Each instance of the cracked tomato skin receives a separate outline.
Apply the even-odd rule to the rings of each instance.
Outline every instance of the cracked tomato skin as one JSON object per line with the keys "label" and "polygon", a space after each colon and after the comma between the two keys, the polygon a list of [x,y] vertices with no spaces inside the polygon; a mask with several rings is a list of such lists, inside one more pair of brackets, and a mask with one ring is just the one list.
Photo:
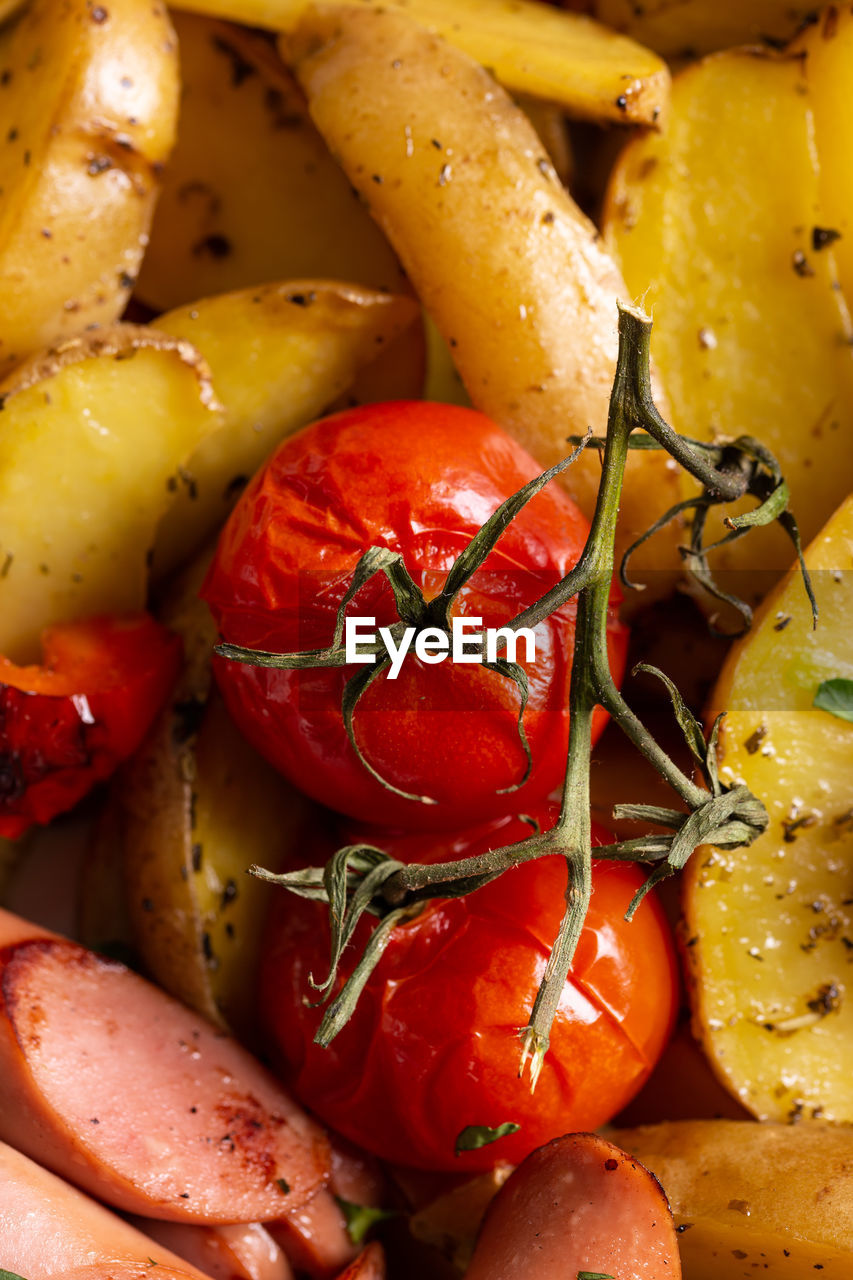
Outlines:
{"label": "cracked tomato skin", "polygon": [[[521,1039],[563,910],[567,869],[563,858],[552,856],[513,869],[469,897],[429,902],[419,916],[396,929],[351,1018],[326,1050],[312,1043],[323,1012],[304,1003],[314,998],[308,975],[321,979],[328,973],[329,934],[325,906],[281,892],[273,905],[261,982],[261,1010],[274,1050],[296,1095],[326,1123],[373,1154],[406,1166],[458,1172],[488,1169],[499,1161],[519,1162],[532,1150],[566,1132],[594,1129],[614,1116],[645,1083],[670,1034],[678,1005],[677,966],[669,928],[654,894],[648,895],[629,924],[622,917],[645,873],[629,863],[594,862],[592,899],[572,969],[561,999],[536,1091],[531,1095],[528,1078],[518,1079]],[[530,825],[515,817],[454,836],[390,836],[362,829],[344,832],[336,843],[371,842],[402,861],[440,862],[485,851],[530,836]],[[521,1125],[519,1131],[479,1150],[454,1156],[455,1137],[468,1125],[497,1126],[509,1120]],[[340,985],[352,970],[374,923],[363,917],[352,945],[344,952]],[[532,815],[547,829],[556,819],[555,808],[543,808]],[[606,843],[613,837],[596,827],[593,842]],[[314,864],[328,853],[314,849]]]}
{"label": "cracked tomato skin", "polygon": [[[329,646],[338,609],[359,558],[373,544],[397,551],[428,599],[437,594],[455,558],[501,502],[539,474],[540,468],[503,430],[473,410],[424,402],[397,402],[360,407],[320,421],[284,442],[247,488],[226,526],[202,593],[210,606],[224,641],[282,653]],[[449,829],[505,815],[508,799],[495,793],[520,782],[526,763],[517,728],[519,698],[515,684],[481,666],[446,661],[426,666],[410,653],[396,680],[381,674],[358,702],[353,723],[360,748],[375,769],[402,791],[432,798],[433,806],[398,796],[369,774],[348,741],[341,716],[342,687],[363,666],[293,671],[274,670],[218,659],[214,669],[231,714],[249,741],[289,779],[315,799],[357,819],[410,828]],[[559,581],[575,564],[587,538],[588,523],[559,485],[553,482],[523,509],[458,598],[456,612],[482,618],[486,627],[503,625]],[[530,778],[511,796],[513,809],[546,796],[562,779],[568,735],[568,690],[576,604],[572,601],[538,627],[535,661],[524,661],[531,688],[524,722],[534,760]],[[398,619],[390,590],[381,575],[360,590],[348,614],[377,619],[377,627]],[[614,591],[607,627],[611,666],[618,679],[624,667],[627,633],[617,616],[618,595]],[[595,733],[604,725],[604,712],[596,713]]]}
{"label": "cracked tomato skin", "polygon": [[76,805],[97,783],[110,775],[138,746],[170,692],[180,668],[182,648],[180,639],[145,613],[121,617],[102,617],[56,624],[42,634],[42,665],[19,666],[0,656],[0,837],[17,838],[33,824],[44,824]]}

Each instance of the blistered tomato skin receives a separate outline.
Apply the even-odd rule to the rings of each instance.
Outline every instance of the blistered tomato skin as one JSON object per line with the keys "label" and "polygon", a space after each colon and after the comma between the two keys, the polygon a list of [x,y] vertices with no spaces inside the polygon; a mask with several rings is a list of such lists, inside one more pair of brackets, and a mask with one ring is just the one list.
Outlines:
{"label": "blistered tomato skin", "polygon": [[106,617],[61,623],[47,630],[42,637],[42,665],[22,667],[0,657],[0,837],[17,838],[33,824],[43,824],[71,808],[136,749],[175,682],[181,663],[181,640],[144,613],[125,617]]}
{"label": "blistered tomato skin", "polygon": [[[670,1033],[677,1007],[677,968],[669,931],[657,901],[649,894],[629,925],[622,917],[644,873],[628,863],[595,862],[592,900],[572,971],[563,993],[536,1091],[518,1077],[521,1040],[564,908],[566,861],[553,856],[513,869],[468,898],[430,902],[419,916],[396,930],[350,1021],[326,1050],[312,1043],[323,1009],[311,1008],[310,973],[320,980],[328,973],[328,927],[324,907],[281,892],[274,903],[263,971],[261,1005],[271,1040],[297,1097],[332,1127],[378,1156],[409,1166],[446,1171],[482,1170],[501,1160],[516,1162],[558,1134],[601,1126],[623,1107],[648,1077]],[[358,832],[402,861],[446,861],[528,836],[529,825],[511,818],[456,839],[419,836],[384,838],[377,832]],[[509,1120],[520,1125],[519,1131],[477,1151],[454,1156],[456,1136],[468,1125],[498,1126]],[[373,925],[363,922],[344,956],[344,975],[350,973]],[[553,812],[539,811],[544,828],[552,824]],[[597,843],[609,839],[599,829]]]}
{"label": "blistered tomato skin", "polygon": [[[454,560],[499,504],[539,473],[538,465],[503,431],[475,411],[424,402],[398,402],[355,409],[319,422],[284,443],[247,489],[227,525],[203,592],[226,641],[282,653],[329,646],[337,610],[361,555],[373,544],[396,550],[427,599],[437,594]],[[412,652],[393,681],[383,674],[368,688],[355,711],[356,740],[373,767],[401,790],[437,801],[431,806],[395,795],[368,773],[348,742],[340,713],[344,682],[365,667],[293,671],[269,670],[220,659],[215,670],[231,712],[248,739],[303,791],[353,817],[408,827],[452,828],[504,814],[508,801],[495,793],[521,781],[526,761],[517,730],[519,694],[514,683],[476,664],[446,661],[426,666]],[[565,493],[552,483],[515,518],[486,562],[459,595],[455,612],[483,619],[485,627],[502,626],[571,570],[585,543],[589,525]],[[525,722],[533,759],[531,777],[513,796],[513,807],[547,795],[563,776],[568,729],[567,699],[575,616],[574,601],[538,627],[535,660],[523,661],[531,687]],[[398,618],[390,590],[381,575],[359,592],[348,613],[389,625]],[[616,616],[615,595],[608,630],[613,674],[622,675],[627,635]]]}

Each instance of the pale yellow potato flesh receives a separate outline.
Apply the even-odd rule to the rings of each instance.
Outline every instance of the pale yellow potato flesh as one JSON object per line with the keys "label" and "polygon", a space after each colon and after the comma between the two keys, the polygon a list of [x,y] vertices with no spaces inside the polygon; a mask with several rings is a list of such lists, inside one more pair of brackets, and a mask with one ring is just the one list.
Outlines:
{"label": "pale yellow potato flesh", "polygon": [[793,52],[804,55],[803,67],[814,121],[814,133],[819,162],[819,189],[823,232],[840,232],[840,237],[830,241],[837,263],[839,277],[848,307],[853,306],[853,164],[849,161],[853,150],[853,118],[850,111],[850,88],[853,81],[853,10],[848,6],[831,5],[824,9],[818,21],[806,27],[794,43]]}
{"label": "pale yellow potato flesh", "polygon": [[[627,297],[626,287],[591,223],[581,214],[557,178],[529,121],[481,66],[397,12],[342,7],[311,11],[285,47],[307,95],[314,121],[395,248],[424,305],[449,346],[472,403],[503,426],[545,467],[566,456],[569,434],[604,430],[616,356],[617,297]],[[630,458],[620,518],[623,544],[642,533],[679,494],[674,465],[657,453],[639,453]],[[594,508],[600,474],[600,457],[589,452],[564,474],[564,485],[588,515]],[[670,530],[642,551],[658,587],[676,558],[677,531]]]}
{"label": "pale yellow potato flesh", "polygon": [[253,862],[277,872],[289,861],[313,818],[314,805],[298,793],[240,737],[211,683],[210,659],[217,632],[205,604],[196,595],[211,556],[208,551],[183,574],[161,612],[162,619],[182,636],[188,661],[171,705],[165,709],[142,748],[126,768],[113,791],[122,816],[121,838],[128,911],[133,937],[148,971],[162,987],[201,1013],[251,1039],[256,1038],[255,995],[264,919],[273,888],[246,873]]}
{"label": "pale yellow potato flesh", "polygon": [[232,25],[192,15],[176,14],[173,21],[180,41],[182,90],[178,139],[166,173],[135,295],[158,311],[261,282],[318,276],[356,282],[395,292],[405,291],[405,282],[393,252],[351,188],[311,122],[301,91],[267,40]]}
{"label": "pale yellow potato flesh", "polygon": [[804,1280],[805,1276],[847,1280],[853,1272],[853,1131],[815,1125],[760,1125],[747,1121],[709,1120],[672,1122],[610,1131],[608,1137],[640,1160],[662,1183],[676,1220],[684,1280],[753,1280],[757,1275],[772,1280]]}
{"label": "pale yellow potato flesh", "polygon": [[[561,104],[575,118],[659,126],[665,120],[670,74],[661,59],[633,41],[619,35],[582,14],[560,11],[529,0],[346,0],[354,9],[400,10],[492,70],[496,78],[510,90]],[[310,0],[180,0],[179,8],[290,33],[311,6]]]}
{"label": "pale yellow potato flesh", "polygon": [[817,10],[805,0],[641,0],[593,0],[592,11],[598,20],[640,42],[669,59],[693,57],[742,44],[759,43],[768,37],[778,40],[790,39],[804,19]]}
{"label": "pale yellow potato flesh", "polygon": [[121,314],[139,271],[158,188],[158,174],[174,142],[178,103],[178,73],[175,37],[164,5],[157,0],[111,0],[104,6],[81,0],[33,0],[18,20],[0,32],[0,106],[5,129],[0,152],[0,297],[0,375],[35,351],[97,323],[110,323]]}
{"label": "pale yellow potato flesh", "polygon": [[181,564],[207,540],[228,514],[244,485],[280,441],[327,411],[342,394],[358,383],[386,351],[398,369],[379,367],[374,385],[362,387],[366,398],[417,397],[422,382],[420,312],[416,301],[407,297],[327,281],[303,280],[261,286],[182,307],[158,318],[157,329],[193,344],[209,365],[216,393],[223,407],[220,430],[206,437],[184,468],[189,481],[179,487],[158,531],[152,568],[155,577]]}
{"label": "pale yellow potato flesh", "polygon": [[722,1082],[756,1117],[775,1120],[816,1118],[853,1123],[853,1001],[850,996],[853,961],[853,724],[811,705],[819,685],[830,678],[853,679],[853,501],[842,505],[806,553],[821,614],[814,630],[802,582],[795,571],[768,600],[754,629],[732,651],[715,690],[712,709],[728,708],[721,740],[723,781],[743,780],[767,806],[769,829],[748,849],[698,851],[688,865],[684,886],[685,924],[695,1031]]}
{"label": "pale yellow potato flesh", "polygon": [[201,438],[221,422],[207,367],[189,343],[144,327],[117,325],[90,333],[20,367],[12,379],[0,384],[0,650],[18,662],[38,659],[40,631],[54,622],[89,614],[138,610],[145,604],[148,576],[147,561],[158,521],[182,481],[178,469],[192,454]]}
{"label": "pale yellow potato flesh", "polygon": [[[672,401],[672,422],[678,431],[703,439],[752,434],[774,453],[791,488],[791,505],[805,540],[810,540],[853,485],[853,359],[850,318],[839,288],[834,246],[813,249],[813,227],[824,225],[812,116],[802,61],[753,49],[715,55],[686,70],[674,80],[671,120],[665,138],[640,137],[627,147],[612,177],[605,217],[606,240],[622,267],[631,292],[642,295],[655,320],[651,349]],[[776,525],[755,532],[712,555],[722,585],[755,602],[789,565],[792,545]],[[712,534],[724,533],[719,521],[708,523]]]}

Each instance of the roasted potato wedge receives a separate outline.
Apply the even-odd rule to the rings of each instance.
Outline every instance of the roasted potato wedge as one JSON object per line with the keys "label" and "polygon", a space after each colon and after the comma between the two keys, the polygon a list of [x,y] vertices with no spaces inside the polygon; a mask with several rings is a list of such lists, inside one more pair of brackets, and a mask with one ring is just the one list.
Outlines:
{"label": "roasted potato wedge", "polygon": [[110,323],[121,314],[139,271],[158,188],[158,174],[174,143],[178,101],[176,42],[164,5],[143,0],[111,0],[107,6],[84,0],[32,0],[19,19],[0,33],[0,89],[4,135],[0,155],[0,297],[0,376],[33,352],[96,323]]}
{"label": "roasted potato wedge", "polygon": [[266,40],[235,26],[191,15],[176,14],[174,19],[181,50],[182,96],[177,145],[166,173],[135,295],[158,310],[267,281],[322,276],[363,283],[390,292],[406,291],[404,279],[391,248],[356,196],[312,124],[300,89]]}
{"label": "roasted potato wedge", "polygon": [[674,1122],[612,1131],[609,1136],[657,1175],[665,1190],[678,1226],[684,1280],[752,1280],[756,1276],[785,1280],[815,1275],[834,1280],[846,1280],[853,1272],[853,1132],[820,1126],[759,1125],[748,1121],[707,1120]]}
{"label": "roasted potato wedge", "polygon": [[[450,347],[472,402],[511,432],[545,466],[566,455],[570,433],[604,429],[616,355],[616,300],[627,292],[617,270],[598,242],[598,235],[561,186],[530,123],[481,67],[398,12],[346,7],[311,11],[286,45],[316,123],[393,244],[423,303]],[[622,537],[628,541],[641,534],[678,493],[674,468],[658,453],[631,454],[622,509]],[[590,452],[565,473],[565,486],[588,514],[594,506],[600,472],[599,458]],[[661,566],[674,559],[677,535],[671,530],[642,550],[659,582]]]}
{"label": "roasted potato wedge", "polygon": [[270,886],[245,874],[252,862],[277,871],[288,861],[314,812],[313,804],[300,795],[243,741],[210,683],[210,660],[216,635],[208,610],[196,594],[210,556],[206,553],[184,574],[160,615],[183,636],[188,660],[174,699],[118,783],[128,912],[136,945],[149,972],[159,984],[199,1012],[251,1038],[254,1033],[254,983]]}
{"label": "roasted potato wedge", "polygon": [[37,658],[39,633],[51,623],[70,617],[143,608],[147,583],[146,553],[152,546],[157,522],[169,503],[169,489],[180,484],[179,470],[205,434],[218,428],[220,417],[207,366],[189,342],[150,329],[120,324],[87,334],[24,364],[0,388],[0,652],[20,662]]}
{"label": "roasted potato wedge", "polygon": [[820,684],[838,678],[853,680],[853,497],[833,517],[805,554],[821,613],[815,630],[800,575],[796,570],[769,599],[753,630],[734,648],[714,692],[712,710],[728,708],[721,735],[722,778],[743,780],[766,805],[771,819],[768,830],[748,848],[696,852],[687,869],[684,892],[688,959],[693,990],[694,1028],[721,1080],[751,1113],[763,1119],[818,1118],[853,1123],[853,1007],[850,980],[853,951],[853,724],[813,705]]}
{"label": "roasted potato wedge", "polygon": [[649,47],[669,59],[691,58],[741,44],[756,43],[769,39],[776,41],[791,39],[801,22],[815,12],[815,7],[804,0],[740,0],[739,4],[724,0],[644,0],[641,5],[634,0],[593,0],[592,11],[597,19]]}
{"label": "roasted potato wedge", "polygon": [[207,301],[162,317],[163,330],[121,325],[90,333],[24,365],[0,389],[4,407],[0,427],[0,650],[12,657],[36,655],[39,631],[60,618],[143,607],[157,523],[174,501],[175,510],[160,530],[154,555],[158,571],[172,568],[198,548],[224,518],[245,481],[279,439],[314,418],[398,339],[413,342],[415,359],[400,362],[414,394],[420,378],[419,308],[412,300],[352,287],[308,281],[270,286]]}
{"label": "roasted potato wedge", "polygon": [[224,407],[221,430],[207,437],[185,467],[186,482],[178,487],[158,533],[152,570],[156,576],[181,564],[208,539],[230,511],[243,486],[279,441],[322,414],[343,394],[351,391],[364,399],[417,397],[423,382],[423,355],[419,308],[412,298],[326,281],[306,280],[263,286],[200,302],[157,318],[157,329],[193,344],[208,363],[218,396]]}
{"label": "roasted potato wedge", "polygon": [[[605,218],[606,237],[634,294],[643,294],[656,319],[651,346],[672,401],[672,424],[686,435],[705,439],[748,434],[758,438],[778,459],[791,490],[791,506],[806,540],[810,540],[853,485],[853,355],[849,314],[841,296],[833,247],[816,242],[816,230],[824,225],[810,101],[801,59],[755,50],[738,50],[708,58],[685,71],[674,80],[671,124],[664,139],[645,137],[629,144],[613,175]],[[722,586],[755,602],[789,566],[792,547],[779,525],[770,525],[722,548],[711,558]]]}
{"label": "roasted potato wedge", "polygon": [[[669,77],[665,64],[648,50],[579,14],[562,12],[525,0],[386,0],[344,0],[356,9],[402,9],[423,27],[437,33],[493,71],[496,78],[510,90],[558,103],[576,118],[660,126],[666,113]],[[289,33],[296,29],[312,0],[181,0],[181,8]]]}
{"label": "roasted potato wedge", "polygon": [[801,55],[814,123],[815,140],[819,162],[819,189],[822,223],[814,232],[814,245],[831,246],[837,262],[839,277],[848,307],[853,306],[853,167],[849,159],[853,151],[853,120],[849,107],[849,92],[853,74],[853,10],[848,6],[828,5],[818,20],[806,26],[792,46],[792,53]]}

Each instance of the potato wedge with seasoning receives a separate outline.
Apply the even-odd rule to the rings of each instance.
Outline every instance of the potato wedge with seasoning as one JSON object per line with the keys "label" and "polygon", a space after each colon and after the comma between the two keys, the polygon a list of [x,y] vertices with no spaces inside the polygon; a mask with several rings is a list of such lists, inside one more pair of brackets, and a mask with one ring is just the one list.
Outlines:
{"label": "potato wedge with seasoning", "polygon": [[[672,401],[672,425],[684,434],[705,439],[748,434],[759,439],[778,459],[791,491],[791,505],[805,540],[810,540],[853,485],[853,356],[850,317],[840,292],[833,244],[820,243],[816,230],[825,224],[809,92],[802,59],[759,50],[736,50],[705,59],[681,73],[674,81],[670,126],[664,139],[645,137],[629,144],[614,172],[608,196],[604,232],[634,294],[643,293],[656,318],[651,347]],[[780,527],[773,524],[721,549],[710,558],[722,586],[755,603],[788,568],[792,547]],[[697,490],[686,480],[685,494]],[[717,521],[712,532],[725,532]]]}
{"label": "potato wedge with seasoning", "polygon": [[123,310],[139,270],[159,185],[158,176],[174,142],[178,103],[178,73],[175,38],[164,4],[147,0],[111,0],[103,5],[86,0],[32,0],[19,19],[0,32],[0,114],[4,123],[0,160],[0,297],[0,376],[35,351],[96,324],[115,321]]}
{"label": "potato wedge with seasoning", "polygon": [[0,389],[0,652],[19,662],[37,657],[40,631],[55,621],[90,614],[138,610],[144,606],[147,583],[146,550],[152,546],[157,522],[169,503],[169,486],[178,486],[177,469],[191,456],[201,437],[219,427],[220,417],[207,366],[191,344],[148,328],[117,324],[85,335],[24,364]]}
{"label": "potato wedge with seasoning", "polygon": [[772,1280],[792,1280],[814,1276],[826,1280],[846,1280],[853,1272],[853,1131],[819,1125],[760,1125],[747,1121],[708,1120],[673,1122],[608,1132],[610,1137],[654,1173],[665,1188],[677,1225],[684,1280],[753,1280],[757,1275]]}
{"label": "potato wedge with seasoning", "polygon": [[[545,466],[567,455],[569,434],[604,430],[616,356],[616,300],[627,293],[617,270],[598,242],[598,235],[561,186],[531,125],[484,69],[398,12],[343,7],[313,9],[283,47],[305,89],[314,121],[395,247],[425,307],[449,345],[472,402],[516,437]],[[627,542],[643,532],[678,494],[674,467],[660,454],[643,452],[631,454],[622,506],[622,536]],[[599,458],[589,452],[562,476],[566,487],[587,514],[593,507],[600,474]],[[672,584],[660,570],[675,562],[678,532],[670,529],[640,551],[657,588]]]}
{"label": "potato wedge with seasoning", "polygon": [[157,535],[153,564],[155,576],[177,567],[202,546],[227,516],[242,487],[279,441],[327,411],[340,396],[351,391],[365,399],[407,398],[419,395],[423,379],[423,345],[418,304],[408,297],[328,281],[300,280],[243,290],[183,307],[159,317],[156,324],[164,332],[192,343],[210,365],[215,390],[224,407],[221,431],[206,438],[185,468],[190,482],[179,485]]}
{"label": "potato wedge with seasoning", "polygon": [[815,13],[815,7],[806,0],[740,0],[739,4],[724,0],[622,0],[593,0],[592,11],[599,21],[643,44],[669,59],[690,58],[743,44],[792,39],[801,22]]}
{"label": "potato wedge with seasoning", "polygon": [[163,712],[144,745],[122,773],[112,792],[120,814],[119,832],[131,933],[148,972],[162,987],[199,1012],[250,1039],[254,1038],[254,983],[270,886],[245,874],[252,862],[277,871],[287,862],[315,811],[312,803],[298,793],[240,738],[211,682],[210,660],[217,633],[208,610],[197,594],[211,555],[208,551],[180,577],[160,615],[185,641],[186,665],[171,705]]}
{"label": "potato wedge with seasoning", "polygon": [[801,55],[810,105],[814,119],[814,136],[819,162],[819,187],[822,222],[812,230],[813,251],[817,253],[830,246],[836,259],[839,277],[848,308],[853,307],[853,165],[849,162],[853,143],[853,118],[849,105],[850,84],[853,79],[853,10],[848,6],[828,5],[816,20],[805,27],[792,46],[792,53]]}
{"label": "potato wedge with seasoning", "polygon": [[181,49],[182,99],[177,144],[167,169],[135,295],[158,311],[261,282],[318,276],[362,283],[393,293],[405,292],[405,281],[393,252],[347,182],[312,123],[299,87],[267,41],[239,27],[185,13],[173,15]]}
{"label": "potato wedge with seasoning", "polygon": [[799,572],[795,570],[768,600],[752,631],[732,649],[713,696],[712,710],[728,708],[720,739],[723,780],[743,780],[769,809],[770,827],[748,849],[697,851],[685,872],[684,907],[694,1029],[722,1082],[757,1118],[774,1120],[821,1119],[853,1124],[853,987],[853,727],[840,704],[836,715],[813,704],[822,686],[848,693],[847,715],[853,719],[853,497],[840,508],[805,553],[821,615],[815,629]]}
{"label": "potato wedge with seasoning", "polygon": [[397,338],[407,345],[400,363],[414,391],[422,374],[418,308],[412,299],[308,280],[289,285],[274,285],[210,300],[162,317],[163,329],[118,325],[92,332],[26,364],[0,387],[0,651],[15,659],[37,653],[37,639],[44,626],[63,618],[144,607],[157,524],[174,502],[175,511],[160,529],[154,555],[158,571],[172,568],[196,550],[226,516],[243,483],[281,437],[310,421],[376,363],[377,354],[392,349]]}
{"label": "potato wedge with seasoning", "polygon": [[[344,0],[355,9],[403,10],[414,20],[491,69],[498,80],[510,90],[562,105],[571,116],[599,121],[659,126],[665,119],[670,73],[659,56],[581,14],[556,10],[528,0]],[[288,33],[294,32],[312,0],[180,0],[180,8]]]}

